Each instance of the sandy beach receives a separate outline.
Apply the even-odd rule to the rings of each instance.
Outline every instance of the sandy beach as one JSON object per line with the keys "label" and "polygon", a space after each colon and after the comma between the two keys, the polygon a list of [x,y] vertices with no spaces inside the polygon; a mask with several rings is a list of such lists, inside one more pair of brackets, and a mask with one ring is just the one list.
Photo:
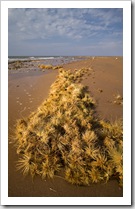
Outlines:
{"label": "sandy beach", "polygon": [[[8,80],[8,122],[9,136],[8,159],[9,161],[8,166],[8,196],[11,197],[123,197],[123,190],[115,179],[111,179],[106,183],[91,184],[90,186],[78,186],[70,184],[62,177],[57,175],[52,179],[46,179],[42,180],[39,176],[35,176],[33,180],[30,175],[24,177],[21,172],[16,170],[16,163],[18,159],[18,155],[16,153],[16,148],[13,142],[15,126],[17,119],[28,117],[32,112],[36,110],[39,106],[48,96],[50,87],[55,80],[58,74],[58,70],[45,70],[43,73],[38,67],[39,64],[44,64],[44,61],[30,61],[23,66],[19,66],[16,70],[12,69],[12,63],[10,66]],[[82,82],[83,85],[88,86],[91,96],[96,100],[96,105],[95,114],[100,118],[105,120],[114,121],[123,118],[123,108],[122,101],[118,99],[123,97],[123,57],[85,57],[84,59],[65,63],[64,61],[52,63],[52,61],[48,61],[47,64],[62,64],[63,68],[66,69],[76,70],[82,68],[91,68],[90,74],[85,76]]]}

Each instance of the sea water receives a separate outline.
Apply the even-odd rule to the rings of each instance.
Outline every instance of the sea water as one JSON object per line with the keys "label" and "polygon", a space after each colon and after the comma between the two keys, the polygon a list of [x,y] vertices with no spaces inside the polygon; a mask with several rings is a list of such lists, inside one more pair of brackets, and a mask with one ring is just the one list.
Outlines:
{"label": "sea water", "polygon": [[8,59],[9,64],[10,62],[19,61],[24,61],[39,60],[62,60],[66,62],[75,61],[82,59],[84,59],[84,57],[78,56],[80,57],[76,56],[9,56]]}

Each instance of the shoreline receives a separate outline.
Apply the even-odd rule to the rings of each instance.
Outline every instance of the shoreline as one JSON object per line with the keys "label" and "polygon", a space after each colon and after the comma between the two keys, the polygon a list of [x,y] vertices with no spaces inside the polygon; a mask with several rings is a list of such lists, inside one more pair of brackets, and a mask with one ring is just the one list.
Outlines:
{"label": "shoreline", "polygon": [[[93,62],[92,58],[88,59],[65,64],[63,65],[64,69],[72,69],[70,70],[78,69],[82,67],[91,67],[92,69],[91,75],[81,82],[88,87],[90,91],[97,103],[96,109],[97,113],[101,118],[105,118],[107,120],[114,120],[122,117],[122,113],[123,109],[121,104],[115,104],[115,95],[120,94],[122,98],[122,58],[115,59],[114,57],[106,57],[102,58],[96,57]],[[15,171],[15,162],[18,158],[12,143],[12,139],[9,139],[9,196],[13,197],[14,196],[58,196],[84,196],[90,197],[97,196],[95,197],[102,196],[104,197],[109,196],[122,196],[122,188],[119,188],[117,181],[111,180],[106,184],[94,184],[89,187],[80,187],[73,185],[71,185],[61,178],[55,178],[51,180],[42,181],[39,177],[35,177],[33,184],[30,176],[23,177],[22,173]],[[47,73],[43,72],[37,76],[29,75],[29,72],[26,73],[23,78],[22,75],[17,69],[18,78],[13,79],[14,75],[9,75],[9,136],[13,134],[13,131],[16,120],[17,119],[21,118],[21,116],[26,117],[32,112],[36,110],[41,103],[47,98],[51,84],[55,81],[56,77],[58,74],[58,70],[47,70]],[[33,75],[36,72],[32,71]],[[59,186],[62,185],[62,188]]]}

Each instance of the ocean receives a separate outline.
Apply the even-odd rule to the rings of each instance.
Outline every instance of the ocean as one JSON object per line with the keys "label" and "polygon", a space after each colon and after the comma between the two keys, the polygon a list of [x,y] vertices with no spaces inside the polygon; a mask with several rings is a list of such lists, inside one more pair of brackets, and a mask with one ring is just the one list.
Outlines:
{"label": "ocean", "polygon": [[84,57],[80,56],[9,56],[8,59],[9,64],[10,62],[19,61],[23,61],[38,60],[59,60],[63,59],[63,60],[68,62],[76,60],[84,59]]}

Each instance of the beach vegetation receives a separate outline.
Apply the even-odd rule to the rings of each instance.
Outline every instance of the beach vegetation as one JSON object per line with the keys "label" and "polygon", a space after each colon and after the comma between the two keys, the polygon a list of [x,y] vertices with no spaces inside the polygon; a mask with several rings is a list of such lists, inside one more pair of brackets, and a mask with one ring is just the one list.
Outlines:
{"label": "beach vegetation", "polygon": [[63,67],[59,65],[58,66],[48,65],[41,64],[37,66],[41,69],[43,70],[41,71],[47,70],[45,69],[50,70],[54,70],[61,69]]}
{"label": "beach vegetation", "polygon": [[123,105],[123,98],[119,93],[115,95],[114,94],[114,99],[113,103],[119,105]]}
{"label": "beach vegetation", "polygon": [[82,68],[82,69],[73,71],[60,68],[59,73],[55,81],[51,86],[48,97],[35,112],[31,113],[29,117],[25,119],[21,119],[17,121],[15,134],[17,153],[20,156],[17,164],[17,169],[22,170],[23,175],[31,174],[32,176],[39,175],[43,178],[52,178],[59,173],[64,173],[64,178],[70,183],[80,185],[90,185],[91,183],[106,182],[110,179],[115,177],[120,183],[122,186],[123,172],[123,140],[122,121],[111,122],[99,119],[95,113],[96,102],[91,96],[88,88],[79,83],[82,77],[91,71],[91,69]]}

